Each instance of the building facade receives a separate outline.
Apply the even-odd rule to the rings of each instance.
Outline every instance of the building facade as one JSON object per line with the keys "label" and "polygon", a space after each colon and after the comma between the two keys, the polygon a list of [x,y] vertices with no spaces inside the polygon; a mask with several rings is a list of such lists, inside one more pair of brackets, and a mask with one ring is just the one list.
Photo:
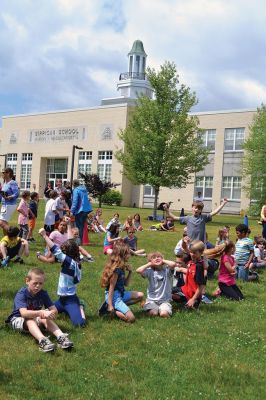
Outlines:
{"label": "building facade", "polygon": [[[102,100],[101,106],[89,108],[9,116],[3,117],[2,129],[0,127],[0,167],[8,166],[14,170],[21,190],[35,188],[42,195],[47,181],[55,182],[55,179],[70,180],[73,158],[74,154],[74,162],[73,177],[77,177],[79,172],[98,173],[100,177],[120,184],[117,189],[123,193],[123,204],[128,206],[153,207],[154,192],[151,186],[134,186],[123,176],[122,167],[115,158],[115,152],[123,146],[118,136],[119,131],[127,126],[130,113],[134,111],[135,99],[142,93],[152,98],[153,92],[145,76],[146,56],[142,42],[136,41],[128,55],[128,72],[120,74],[117,88],[119,93],[118,97]],[[172,207],[177,210],[182,208],[189,209],[196,194],[200,192],[204,200],[206,212],[218,206],[222,197],[227,197],[230,201],[223,212],[238,213],[249,206],[249,201],[243,189],[244,179],[241,170],[243,155],[242,145],[249,132],[249,127],[257,110],[233,110],[229,111],[205,112],[197,113],[205,145],[210,149],[209,163],[201,172],[196,174],[194,181],[184,189],[175,189],[161,188],[159,201],[173,201]]]}

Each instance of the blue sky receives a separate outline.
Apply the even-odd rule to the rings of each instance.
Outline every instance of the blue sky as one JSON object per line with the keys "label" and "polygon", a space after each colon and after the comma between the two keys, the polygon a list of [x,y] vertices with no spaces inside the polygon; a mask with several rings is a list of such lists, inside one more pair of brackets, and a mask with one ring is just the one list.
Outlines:
{"label": "blue sky", "polygon": [[0,91],[0,118],[4,115],[93,106],[99,105],[102,98],[117,96],[116,86],[120,72],[127,72],[127,55],[135,39],[143,40],[145,50],[148,55],[147,64],[157,69],[165,60],[174,61],[177,66],[181,82],[189,86],[197,95],[199,101],[196,110],[201,111],[224,109],[255,108],[266,101],[266,8],[263,0],[175,0],[1,0],[0,19],[0,48],[1,52],[0,73],[1,80]]}

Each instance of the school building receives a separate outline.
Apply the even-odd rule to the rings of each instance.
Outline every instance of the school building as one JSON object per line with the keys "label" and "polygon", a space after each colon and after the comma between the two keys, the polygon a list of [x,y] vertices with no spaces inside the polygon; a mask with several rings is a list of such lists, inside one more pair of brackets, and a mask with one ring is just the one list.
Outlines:
{"label": "school building", "polygon": [[[42,195],[47,181],[55,182],[56,179],[69,180],[72,173],[75,179],[79,173],[98,173],[100,177],[120,184],[117,189],[123,194],[123,205],[141,207],[153,207],[154,192],[152,186],[135,186],[122,175],[122,167],[113,155],[123,145],[118,136],[118,132],[127,126],[130,112],[134,112],[134,107],[137,96],[141,93],[153,98],[153,91],[145,75],[147,55],[141,41],[137,40],[128,54],[128,71],[120,74],[117,86],[118,97],[103,99],[100,106],[85,108],[7,116],[3,117],[0,133],[0,168],[7,166],[14,170],[21,190],[35,188]],[[175,189],[161,188],[159,201],[173,201],[172,208],[176,210],[184,209],[189,210],[194,197],[200,192],[203,198],[206,212],[218,206],[222,197],[227,197],[230,201],[222,211],[229,213],[237,213],[248,208],[250,202],[243,189],[244,179],[240,170],[244,153],[242,147],[244,140],[249,134],[249,127],[257,110],[229,110],[221,111],[196,113],[203,131],[204,144],[210,149],[209,163],[201,172],[196,174],[195,180],[184,189]]]}

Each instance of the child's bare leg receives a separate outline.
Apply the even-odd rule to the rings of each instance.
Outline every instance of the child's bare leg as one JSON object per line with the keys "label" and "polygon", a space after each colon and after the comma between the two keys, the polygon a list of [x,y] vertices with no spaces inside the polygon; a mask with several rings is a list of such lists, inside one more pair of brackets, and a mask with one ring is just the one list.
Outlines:
{"label": "child's bare leg", "polygon": [[137,250],[134,252],[136,256],[146,256],[145,250],[144,249],[140,249],[138,250]]}
{"label": "child's bare leg", "polygon": [[135,317],[133,313],[129,310],[126,314],[124,314],[121,312],[116,310],[115,312],[116,312],[117,317],[126,322],[130,323],[134,323],[135,321]]}
{"label": "child's bare leg", "polygon": [[7,249],[5,245],[3,244],[5,243],[0,243],[0,250],[2,254],[3,259],[5,259],[7,256]]}
{"label": "child's bare leg", "polygon": [[158,316],[159,312],[159,310],[157,309],[151,309],[153,310],[149,310],[147,313],[148,316],[152,316],[153,317]]}
{"label": "child's bare leg", "polygon": [[[30,333],[36,340],[40,341],[44,336],[40,329],[35,320],[31,319],[27,320],[26,319],[25,323]],[[43,322],[43,320],[39,321],[42,322]]]}
{"label": "child's bare leg", "polygon": [[25,240],[21,245],[20,250],[19,248],[18,256],[22,257],[20,256],[24,255],[26,257],[30,256],[29,255],[29,246],[27,241]]}
{"label": "child's bare leg", "polygon": [[7,221],[1,220],[0,221],[0,228],[4,229],[3,230],[3,234],[5,235],[9,227],[9,225]]}
{"label": "child's bare leg", "polygon": [[84,320],[86,319],[85,312],[83,305],[80,305],[80,309],[81,315]]}
{"label": "child's bare leg", "polygon": [[163,318],[169,318],[171,315],[165,310],[163,310],[159,312],[159,316]]}
{"label": "child's bare leg", "polygon": [[64,334],[63,333],[61,330],[54,321],[46,319],[47,320],[43,320],[42,318],[41,322],[49,332],[53,334],[54,336],[58,337]]}

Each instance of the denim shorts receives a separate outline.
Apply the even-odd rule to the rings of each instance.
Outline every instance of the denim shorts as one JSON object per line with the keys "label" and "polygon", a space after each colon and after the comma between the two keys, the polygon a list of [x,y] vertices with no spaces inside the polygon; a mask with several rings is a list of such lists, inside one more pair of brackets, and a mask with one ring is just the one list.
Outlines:
{"label": "denim shorts", "polygon": [[[130,301],[132,298],[132,292],[130,291],[125,291],[122,295],[120,291],[116,290],[115,289],[113,296],[113,306],[115,310],[120,312],[124,314],[124,315],[130,310],[126,303]],[[108,291],[106,291],[105,294],[105,300],[107,304],[108,302]]]}
{"label": "denim shorts", "polygon": [[244,281],[248,281],[249,272],[249,268],[245,268],[245,265],[243,265],[239,264],[238,266],[237,264],[237,278]]}

